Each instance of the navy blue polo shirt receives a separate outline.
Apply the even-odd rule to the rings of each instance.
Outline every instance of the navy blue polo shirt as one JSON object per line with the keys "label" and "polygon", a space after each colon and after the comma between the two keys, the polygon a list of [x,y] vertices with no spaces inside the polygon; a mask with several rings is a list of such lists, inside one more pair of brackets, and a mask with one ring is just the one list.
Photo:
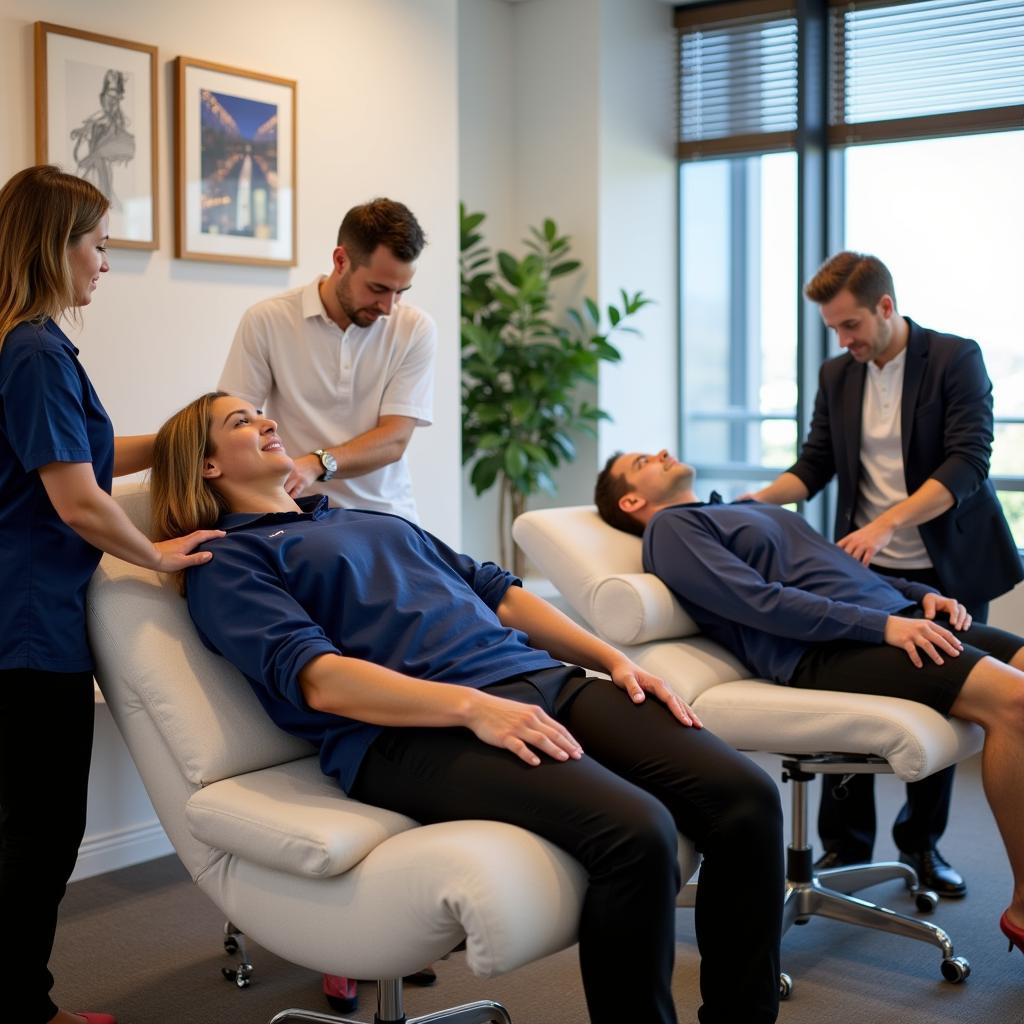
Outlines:
{"label": "navy blue polo shirt", "polygon": [[85,590],[102,554],[62,522],[50,502],[37,470],[52,462],[91,462],[99,486],[110,493],[114,458],[114,437],[111,423],[78,357],[78,350],[51,319],[41,323],[22,323],[9,332],[0,351],[0,624],[0,669],[26,668],[54,672],[79,672],[93,669],[85,625]]}
{"label": "navy blue polo shirt", "polygon": [[813,529],[801,515],[777,506],[748,501],[724,504],[714,495],[711,503],[687,503],[656,512],[644,530],[643,567],[661,577],[704,633],[734,653],[756,676],[787,684],[804,653],[814,644],[843,639],[882,645],[887,616],[906,612],[934,588],[876,574]]}
{"label": "navy blue polo shirt", "polygon": [[300,499],[301,512],[225,515],[218,525],[228,534],[203,546],[216,555],[211,562],[186,575],[189,612],[205,645],[238,667],[277,726],[318,746],[322,770],[349,791],[367,748],[382,728],[308,707],[297,678],[305,664],[326,652],[362,659],[420,679],[480,688],[522,674],[562,665],[545,653],[531,648],[524,633],[503,626],[495,613],[508,588],[521,582],[494,563],[477,563],[401,517],[379,512],[327,507],[326,497]]}

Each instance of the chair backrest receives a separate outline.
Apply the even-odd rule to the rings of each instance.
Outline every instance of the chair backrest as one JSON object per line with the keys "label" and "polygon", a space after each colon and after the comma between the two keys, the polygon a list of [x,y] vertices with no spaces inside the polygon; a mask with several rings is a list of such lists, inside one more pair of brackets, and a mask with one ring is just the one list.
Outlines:
{"label": "chair backrest", "polygon": [[515,540],[575,610],[597,632],[611,643],[629,645],[694,635],[700,631],[659,578],[642,570],[641,539],[605,524],[592,505],[530,511],[518,517],[513,527]]}
{"label": "chair backrest", "polygon": [[[231,665],[204,648],[190,620],[185,603],[169,578],[105,555],[92,580],[87,599],[89,628],[99,685],[130,750],[167,833],[195,878],[220,854],[193,839],[185,819],[185,803],[197,789],[220,780],[310,756],[314,751],[308,744],[283,732],[271,721],[243,677]],[[118,492],[115,497],[138,526],[148,529],[148,493],[138,487]]]}

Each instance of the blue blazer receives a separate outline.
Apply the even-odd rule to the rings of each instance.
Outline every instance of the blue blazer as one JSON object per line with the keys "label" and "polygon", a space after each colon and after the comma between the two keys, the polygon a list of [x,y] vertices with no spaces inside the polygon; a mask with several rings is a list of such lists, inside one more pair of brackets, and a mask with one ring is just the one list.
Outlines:
{"label": "blue blazer", "polygon": [[[1018,551],[988,475],[993,432],[992,389],[979,346],[974,341],[920,327],[908,318],[909,334],[902,395],[901,428],[905,481],[908,494],[913,494],[929,477],[940,481],[954,496],[954,506],[918,529],[945,593],[971,605],[984,602],[1010,590],[1024,575]],[[813,497],[835,476],[839,483],[834,531],[836,541],[853,530],[859,489],[861,422],[866,367],[845,353],[822,364],[810,432],[798,459],[788,471],[799,477]]]}

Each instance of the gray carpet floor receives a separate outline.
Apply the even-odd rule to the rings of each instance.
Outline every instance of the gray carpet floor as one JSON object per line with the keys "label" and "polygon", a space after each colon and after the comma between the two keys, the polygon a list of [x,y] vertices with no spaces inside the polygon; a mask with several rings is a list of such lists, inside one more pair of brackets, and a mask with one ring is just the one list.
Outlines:
{"label": "gray carpet floor", "polygon": [[[255,970],[253,986],[241,991],[221,978],[220,967],[230,962],[221,947],[222,916],[191,883],[175,858],[169,857],[73,884],[66,895],[51,967],[57,979],[54,994],[63,1007],[114,1011],[122,1024],[264,1024],[279,1010],[293,1005],[326,1012],[317,976],[250,944]],[[965,984],[954,986],[941,980],[937,948],[820,919],[790,930],[783,943],[783,967],[796,981],[793,994],[780,1013],[781,1024],[870,1024],[874,1022],[990,1024],[1024,1023],[1024,957],[1009,954],[996,922],[1009,897],[1010,877],[995,826],[984,800],[977,760],[958,769],[953,821],[941,849],[966,876],[971,891],[964,901],[942,901],[932,919],[951,934],[958,952],[970,960],[973,972]],[[470,974],[460,953],[437,965],[439,982],[429,990],[406,986],[406,1011],[411,1017],[473,999],[494,998],[506,1004],[516,1024],[583,1024],[586,1020],[573,949],[499,978],[481,981]],[[696,1021],[698,963],[690,910],[678,912],[678,941],[674,988],[681,1024]],[[875,855],[895,856],[887,828],[902,801],[903,786],[890,776],[878,779],[880,821],[885,823]],[[886,883],[863,894],[906,914],[914,911],[900,883]],[[372,1021],[375,1000],[373,984],[360,985],[360,1006],[353,1019]],[[631,1015],[630,978],[621,978],[622,1024],[644,1024]],[[778,759],[756,758],[777,778]],[[736,955],[742,956],[743,928],[737,924]]]}

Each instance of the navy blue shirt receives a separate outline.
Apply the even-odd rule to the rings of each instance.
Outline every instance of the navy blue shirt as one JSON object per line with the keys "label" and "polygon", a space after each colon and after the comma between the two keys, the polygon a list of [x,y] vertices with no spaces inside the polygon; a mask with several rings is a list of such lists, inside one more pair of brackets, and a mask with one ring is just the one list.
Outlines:
{"label": "navy blue shirt", "polygon": [[85,625],[85,588],[102,554],[61,521],[43,487],[37,468],[55,462],[91,463],[99,486],[110,493],[114,458],[114,436],[110,421],[77,356],[79,352],[52,320],[41,323],[22,323],[9,332],[0,351],[0,611],[0,669],[26,668],[54,672],[79,672],[93,669]]}
{"label": "navy blue shirt", "polygon": [[651,520],[644,533],[643,565],[662,579],[705,634],[731,651],[757,676],[786,684],[809,645],[843,638],[881,645],[887,616],[907,611],[933,589],[924,585],[878,575],[817,533],[800,515],[777,506],[747,501],[733,504],[699,503],[680,505],[661,510]]}
{"label": "navy blue shirt", "polygon": [[380,512],[328,508],[326,497],[300,499],[301,513],[227,514],[218,525],[228,534],[205,545],[216,556],[198,572],[187,572],[188,609],[204,643],[236,666],[246,677],[276,725],[318,746],[322,770],[349,791],[366,750],[382,728],[308,708],[297,677],[308,661],[327,652],[362,659],[417,678],[479,688],[524,673],[561,666],[547,654],[528,647],[524,633],[502,626],[495,612],[508,588],[521,582],[493,563],[477,563],[400,517]]}

